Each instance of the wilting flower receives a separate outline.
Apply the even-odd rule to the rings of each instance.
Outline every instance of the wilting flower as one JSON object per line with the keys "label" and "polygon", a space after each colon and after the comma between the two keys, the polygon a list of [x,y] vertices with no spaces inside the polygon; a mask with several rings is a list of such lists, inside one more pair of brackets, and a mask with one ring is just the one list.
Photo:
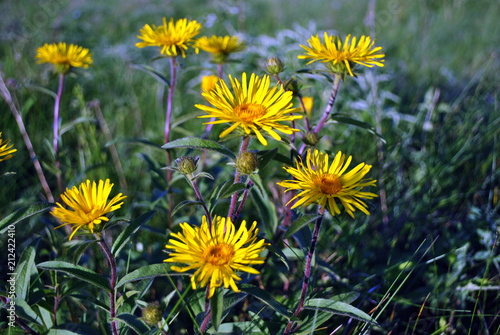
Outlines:
{"label": "wilting flower", "polygon": [[203,217],[201,227],[192,226],[187,223],[181,223],[182,232],[173,234],[165,248],[173,250],[164,262],[171,262],[188,264],[184,267],[172,266],[172,271],[183,272],[193,269],[197,269],[191,278],[192,288],[205,287],[209,282],[210,286],[209,297],[213,296],[215,289],[223,285],[226,289],[230,287],[236,292],[240,292],[235,282],[242,279],[234,271],[241,271],[253,274],[260,274],[257,270],[247,265],[264,263],[264,257],[258,257],[266,245],[263,239],[257,240],[258,229],[256,228],[257,222],[253,222],[252,226],[247,230],[245,221],[242,221],[240,228],[236,230],[234,225],[229,218],[215,217],[210,231],[205,215]]}
{"label": "wilting flower", "polygon": [[302,99],[305,110],[303,110],[308,116],[309,117],[311,116],[313,105],[313,97],[305,96]]}
{"label": "wilting flower", "polygon": [[317,150],[312,151],[308,149],[306,163],[305,165],[300,157],[296,161],[297,168],[284,167],[285,170],[293,176],[296,180],[286,180],[277,184],[286,188],[285,192],[292,190],[303,190],[289,201],[289,203],[299,199],[291,208],[306,206],[312,203],[317,203],[322,207],[328,206],[331,215],[340,214],[340,210],[336,202],[336,198],[341,202],[345,210],[350,216],[354,218],[354,212],[356,208],[368,215],[367,205],[360,199],[371,199],[378,196],[376,194],[362,191],[362,188],[368,186],[375,186],[376,180],[366,179],[362,178],[368,173],[372,166],[364,163],[359,164],[349,172],[345,173],[352,160],[350,155],[346,161],[346,156],[339,151],[335,156],[331,165],[329,166],[328,154],[321,153]]}
{"label": "wilting flower", "polygon": [[246,48],[244,42],[240,41],[237,36],[216,36],[208,37],[204,36],[196,40],[195,47],[203,50],[211,54],[213,58],[214,62],[221,64],[225,62],[226,58],[232,53],[241,51]]}
{"label": "wilting flower", "polygon": [[214,90],[219,79],[218,76],[214,75],[207,75],[209,76],[204,76],[202,77],[201,86],[203,92],[211,91]]}
{"label": "wilting flower", "polygon": [[48,44],[46,43],[37,49],[37,53],[36,58],[38,59],[38,63],[49,63],[53,64],[57,72],[62,73],[68,73],[72,67],[79,67],[86,68],[93,63],[92,56],[88,49],[72,44],[68,45],[62,41],[58,43]]}
{"label": "wilting flower", "polygon": [[325,31],[323,43],[318,36],[312,36],[308,41],[309,47],[301,45],[307,52],[305,55],[299,55],[298,59],[311,59],[307,64],[317,61],[325,62],[328,69],[334,73],[345,74],[346,70],[353,77],[352,69],[358,64],[369,67],[378,66],[383,67],[383,65],[385,55],[379,52],[382,48],[380,47],[372,48],[374,44],[369,37],[361,36],[357,44],[356,36],[351,39],[351,35],[348,35],[343,45],[340,37],[334,36],[329,36]]}
{"label": "wilting flower", "polygon": [[208,115],[198,116],[201,118],[209,118],[216,117],[218,120],[208,122],[205,124],[215,124],[228,123],[232,125],[220,134],[220,138],[224,137],[239,127],[243,129],[246,134],[251,135],[255,134],[260,142],[264,145],[267,145],[267,141],[261,133],[261,131],[267,132],[270,136],[279,141],[282,139],[275,131],[276,130],[286,134],[291,134],[299,129],[294,129],[278,122],[291,121],[297,119],[302,119],[302,115],[290,115],[300,109],[292,107],[292,92],[286,91],[277,85],[271,88],[269,76],[266,75],[261,79],[253,73],[248,84],[246,73],[243,73],[241,85],[238,80],[229,76],[234,93],[234,96],[222,79],[216,85],[216,89],[202,94],[213,107],[197,104],[196,107],[208,113]]}
{"label": "wilting flower", "polygon": [[186,18],[177,20],[174,24],[174,18],[171,18],[169,23],[167,23],[166,18],[163,18],[163,25],[157,26],[153,25],[152,27],[147,24],[140,30],[141,34],[136,37],[144,41],[136,43],[137,48],[141,48],[149,46],[156,46],[161,47],[161,53],[174,58],[180,54],[185,58],[185,50],[194,43],[193,39],[199,32],[201,28],[201,24],[194,20],[188,22]]}
{"label": "wilting flower", "polygon": [[[9,145],[10,141],[9,139],[5,140],[2,140],[1,136],[2,132],[0,132],[0,162],[8,159],[12,157],[12,153],[16,152],[18,150],[16,149],[11,149],[13,146],[13,144]],[[1,157],[4,156],[6,157]]]}
{"label": "wilting flower", "polygon": [[73,232],[69,239],[70,241],[73,236],[81,227],[86,226],[93,234],[95,225],[99,225],[103,221],[109,221],[105,214],[119,209],[124,202],[119,202],[127,197],[120,193],[116,196],[108,203],[107,201],[112,188],[114,184],[110,184],[110,180],[106,178],[106,181],[100,180],[97,187],[95,181],[91,184],[90,180],[80,184],[77,189],[75,185],[71,190],[67,189],[65,193],[60,196],[65,204],[73,210],[65,209],[59,202],[56,207],[52,209],[51,214],[61,220],[62,224],[55,229],[67,225],[72,225]]}

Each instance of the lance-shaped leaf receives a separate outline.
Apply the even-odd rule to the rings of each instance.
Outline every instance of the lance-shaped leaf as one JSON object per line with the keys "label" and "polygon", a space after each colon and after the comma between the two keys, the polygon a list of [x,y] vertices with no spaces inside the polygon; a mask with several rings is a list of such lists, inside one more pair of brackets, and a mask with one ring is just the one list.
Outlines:
{"label": "lance-shaped leaf", "polygon": [[183,208],[189,206],[203,205],[205,203],[201,201],[197,201],[185,200],[176,205],[172,211],[171,215],[173,216],[178,211]]}
{"label": "lance-shaped leaf", "polygon": [[313,299],[309,299],[304,305],[304,309],[319,310],[327,312],[334,314],[347,316],[361,321],[376,324],[378,323],[370,316],[364,312],[357,308],[353,306],[343,302],[335,300],[326,299],[318,298]]}
{"label": "lance-shaped leaf", "polygon": [[131,314],[125,313],[121,313],[123,314],[118,315],[114,320],[124,323],[138,334],[143,334],[150,330],[150,329],[144,322],[140,320],[135,316]]}
{"label": "lance-shaped leaf", "polygon": [[289,319],[292,317],[292,313],[283,305],[277,301],[267,292],[259,288],[249,284],[241,284],[239,288],[244,292],[253,296],[257,298],[267,305],[269,306],[277,312]]}
{"label": "lance-shaped leaf", "polygon": [[131,68],[139,70],[149,74],[150,75],[161,83],[170,88],[170,84],[168,79],[160,73],[153,69],[152,67],[145,65],[135,64],[130,65]]}
{"label": "lance-shaped leaf", "polygon": [[224,295],[222,289],[216,289],[213,296],[210,299],[211,320],[215,330],[219,330],[218,329],[220,325],[224,307]]}
{"label": "lance-shaped leaf", "polygon": [[362,121],[357,120],[346,116],[342,116],[341,114],[337,113],[333,114],[332,113],[331,119],[339,123],[351,125],[362,128],[367,130],[371,133],[377,136],[385,143],[385,140],[382,135],[377,132],[374,126],[369,123]]}
{"label": "lance-shaped leaf", "polygon": [[174,263],[165,263],[163,264],[154,264],[145,266],[138,269],[126,275],[120,279],[116,286],[118,288],[123,285],[127,283],[144,279],[152,278],[161,276],[184,275],[188,275],[188,273],[180,273],[172,271],[170,267],[180,264]]}
{"label": "lance-shaped leaf", "polygon": [[187,137],[172,141],[163,145],[162,147],[163,149],[184,148],[188,148],[217,152],[232,159],[236,159],[236,155],[231,151],[217,142],[211,140],[203,139],[195,137]]}
{"label": "lance-shaped leaf", "polygon": [[16,225],[19,223],[32,217],[32,216],[40,214],[50,210],[51,206],[52,207],[56,205],[52,203],[37,203],[30,206],[21,208],[14,212],[10,214],[0,221],[0,234],[4,234],[10,225]]}
{"label": "lance-shaped leaf", "polygon": [[72,276],[87,282],[98,287],[110,292],[110,283],[98,274],[93,271],[82,266],[73,264],[68,262],[60,261],[47,261],[37,265],[38,268],[66,273]]}
{"label": "lance-shaped leaf", "polygon": [[285,233],[283,238],[286,239],[290,237],[305,226],[319,218],[321,216],[315,215],[303,215],[292,223],[291,225]]}
{"label": "lance-shaped leaf", "polygon": [[132,235],[137,231],[138,231],[141,226],[152,218],[156,211],[151,211],[141,215],[134,220],[129,224],[126,227],[118,237],[114,243],[111,250],[115,257],[119,252],[126,244],[129,240]]}

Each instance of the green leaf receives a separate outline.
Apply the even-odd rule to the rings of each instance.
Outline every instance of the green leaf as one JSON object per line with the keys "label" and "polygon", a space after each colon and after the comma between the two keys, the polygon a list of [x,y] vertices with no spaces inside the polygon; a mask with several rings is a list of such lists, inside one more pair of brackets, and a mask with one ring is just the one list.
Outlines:
{"label": "green leaf", "polygon": [[78,117],[78,118],[67,123],[61,126],[60,131],[60,136],[62,135],[73,128],[78,124],[83,123],[91,123],[98,124],[98,120],[94,118],[85,117],[81,116],[83,117]]}
{"label": "green leaf", "polygon": [[90,247],[94,244],[98,243],[98,241],[97,240],[94,240],[90,241],[80,241],[83,242],[79,245],[74,253],[73,258],[73,264],[78,264],[79,261],[81,256],[86,249]]}
{"label": "green leaf", "polygon": [[249,294],[257,298],[267,305],[269,306],[277,312],[289,319],[292,317],[292,312],[290,311],[283,305],[277,301],[267,292],[259,288],[249,284],[241,284],[239,288],[244,292]]}
{"label": "green leaf", "polygon": [[262,180],[259,174],[253,174],[249,175],[251,181],[256,185],[257,189],[264,200],[267,200],[268,198],[266,190],[262,182]]}
{"label": "green leaf", "polygon": [[243,191],[246,189],[246,184],[244,183],[235,183],[231,185],[221,194],[221,195],[219,199],[221,199],[229,197],[233,194],[236,193]]}
{"label": "green leaf", "polygon": [[98,287],[110,292],[110,287],[109,282],[102,277],[98,274],[93,271],[82,266],[73,264],[68,262],[60,261],[47,261],[37,265],[38,268],[49,270],[57,271],[66,273],[72,276],[87,282]]}
{"label": "green leaf", "polygon": [[213,191],[208,202],[208,207],[211,214],[213,210],[214,209],[216,204],[219,199],[222,192],[233,184],[233,180],[228,180],[216,186]]}
{"label": "green leaf", "polygon": [[371,133],[377,136],[385,143],[385,139],[383,138],[381,134],[377,133],[376,129],[369,123],[362,121],[356,120],[349,117],[343,116],[342,117],[340,113],[336,113],[331,115],[331,119],[338,122],[339,123],[351,125],[362,128],[367,130]]}
{"label": "green leaf", "polygon": [[201,172],[191,178],[192,182],[193,181],[199,178],[204,177],[208,178],[212,180],[214,180],[214,177],[210,174],[206,172]]}
{"label": "green leaf", "polygon": [[140,320],[135,316],[131,314],[125,313],[121,313],[123,314],[118,315],[114,320],[124,323],[130,328],[139,334],[143,334],[150,330],[150,328],[141,320]]}
{"label": "green leaf", "polygon": [[95,307],[98,307],[105,311],[109,313],[110,309],[110,308],[109,304],[107,304],[101,301],[94,296],[93,295],[81,294],[71,294],[70,296],[75,298],[76,299],[80,302],[85,302]]}
{"label": "green leaf", "polygon": [[232,159],[236,159],[236,155],[231,151],[217,142],[211,140],[203,139],[195,137],[187,137],[172,141],[163,145],[162,147],[163,149],[184,148],[189,148],[217,152]]}
{"label": "green leaf", "polygon": [[51,209],[56,204],[50,203],[37,203],[30,206],[21,208],[14,212],[10,214],[0,221],[0,234],[4,234],[7,230],[10,225],[15,225],[34,216],[45,212]]}
{"label": "green leaf", "polygon": [[218,329],[220,325],[223,311],[224,303],[224,295],[222,289],[216,289],[213,296],[210,299],[211,320],[215,330],[219,330]]}
{"label": "green leaf", "polygon": [[164,76],[151,67],[146,65],[135,64],[131,64],[130,66],[131,68],[139,70],[149,74],[150,75],[161,83],[168,87],[170,87],[170,83],[168,79]]}
{"label": "green leaf", "polygon": [[157,277],[161,276],[184,275],[188,275],[188,273],[180,273],[171,271],[171,267],[179,264],[174,263],[165,263],[163,264],[154,264],[145,266],[138,269],[128,274],[121,278],[121,280],[117,283],[116,287],[118,288],[123,285],[127,283],[144,279]]}
{"label": "green leaf", "polygon": [[278,152],[279,148],[273,148],[275,149],[262,151],[257,152],[258,160],[258,168],[260,172],[274,157],[275,157]]}
{"label": "green leaf", "polygon": [[266,246],[267,251],[268,250],[278,257],[285,265],[286,266],[288,271],[290,270],[290,269],[287,257],[286,256],[283,252],[282,250],[275,246],[273,242],[267,239],[265,239],[266,243],[270,244]]}
{"label": "green leaf", "polygon": [[285,239],[289,238],[295,233],[301,229],[305,226],[319,218],[320,216],[316,215],[312,215],[308,214],[310,215],[304,215],[294,221],[285,233],[283,239]]}
{"label": "green leaf", "polygon": [[314,70],[306,68],[302,69],[300,69],[295,71],[295,73],[304,73],[321,75],[326,78],[329,82],[333,83],[334,81],[332,77],[325,73],[319,70]]}
{"label": "green leaf", "polygon": [[37,324],[42,325],[42,321],[39,315],[37,315],[35,311],[28,304],[25,300],[20,297],[16,297],[14,300],[15,304],[15,312],[17,316],[21,318]]}
{"label": "green leaf", "polygon": [[361,310],[343,302],[334,300],[320,298],[310,299],[304,303],[304,309],[319,310],[327,312],[338,315],[342,315],[346,316],[365,322],[373,324],[377,324],[377,322],[370,316]]}
{"label": "green leaf", "polygon": [[123,137],[121,138],[117,138],[111,141],[107,142],[106,142],[105,146],[106,148],[117,143],[134,143],[143,144],[154,147],[155,148],[161,149],[161,146],[146,139],[137,138],[129,137]]}
{"label": "green leaf", "polygon": [[129,240],[131,236],[139,230],[141,226],[152,218],[156,211],[151,211],[141,215],[134,220],[128,225],[126,227],[118,237],[114,243],[111,250],[113,255],[117,256],[120,251],[126,244]]}
{"label": "green leaf", "polygon": [[25,84],[24,86],[29,89],[33,89],[41,92],[50,96],[55,99],[57,99],[57,94],[54,92],[42,86],[35,85],[31,84]]}
{"label": "green leaf", "polygon": [[197,201],[185,200],[175,206],[175,207],[172,211],[171,216],[175,215],[175,213],[181,209],[188,206],[192,206],[201,205],[205,203],[201,201]]}
{"label": "green leaf", "polygon": [[83,333],[77,333],[69,330],[61,329],[50,329],[46,335],[80,335]]}
{"label": "green leaf", "polygon": [[15,284],[16,290],[16,297],[20,297],[25,300],[28,300],[28,292],[30,285],[30,280],[32,271],[32,267],[36,265],[34,261],[36,253],[36,248],[34,247],[38,244],[39,238],[31,243],[23,252],[16,268],[16,280]]}

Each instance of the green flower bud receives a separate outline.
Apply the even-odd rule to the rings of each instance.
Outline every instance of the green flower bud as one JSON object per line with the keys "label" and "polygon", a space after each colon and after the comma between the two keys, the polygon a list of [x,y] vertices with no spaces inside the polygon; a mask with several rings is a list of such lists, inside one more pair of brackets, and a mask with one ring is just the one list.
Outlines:
{"label": "green flower bud", "polygon": [[180,172],[184,174],[190,174],[194,172],[197,168],[198,158],[195,159],[191,157],[187,156],[181,156],[181,157],[175,160],[175,161]]}
{"label": "green flower bud", "polygon": [[238,171],[243,174],[252,174],[257,168],[258,164],[257,155],[254,153],[249,151],[245,151],[240,153],[236,159],[235,166],[237,170]]}
{"label": "green flower bud", "polygon": [[266,72],[270,75],[276,75],[282,72],[283,72],[284,66],[283,62],[277,57],[271,57],[267,59],[266,66]]}
{"label": "green flower bud", "polygon": [[142,308],[142,319],[149,325],[155,325],[161,322],[163,314],[161,310],[158,302],[148,304],[143,310]]}
{"label": "green flower bud", "polygon": [[305,144],[313,147],[316,146],[319,141],[320,138],[317,133],[316,133],[312,131],[308,131],[303,137],[303,141]]}

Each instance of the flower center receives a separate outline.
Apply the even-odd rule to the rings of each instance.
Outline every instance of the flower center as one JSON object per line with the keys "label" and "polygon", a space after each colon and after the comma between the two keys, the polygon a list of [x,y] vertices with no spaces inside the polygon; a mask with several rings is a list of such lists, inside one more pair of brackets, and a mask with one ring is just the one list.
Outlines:
{"label": "flower center", "polygon": [[244,103],[235,107],[234,111],[238,116],[240,119],[247,123],[251,123],[255,120],[265,115],[266,113],[266,109],[262,105],[256,104],[251,103],[249,104]]}
{"label": "flower center", "polygon": [[218,265],[216,266],[224,265],[228,264],[232,258],[234,253],[232,248],[225,244],[217,244],[208,247],[204,254],[204,258],[207,263],[211,263],[213,265]]}
{"label": "flower center", "polygon": [[337,176],[326,174],[328,175],[323,175],[318,177],[314,182],[314,185],[320,188],[321,192],[325,194],[335,194],[339,193],[342,189],[342,185],[340,180]]}

